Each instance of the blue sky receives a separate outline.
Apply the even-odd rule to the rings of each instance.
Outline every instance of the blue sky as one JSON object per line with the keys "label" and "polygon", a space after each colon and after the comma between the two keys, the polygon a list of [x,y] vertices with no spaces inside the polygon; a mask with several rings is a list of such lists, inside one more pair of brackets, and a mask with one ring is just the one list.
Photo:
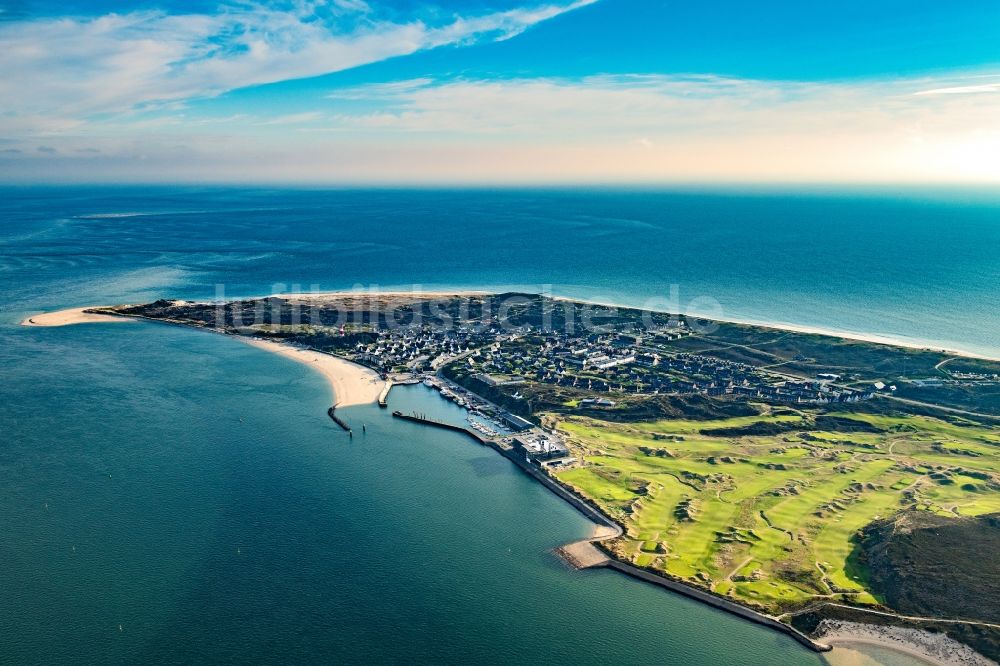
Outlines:
{"label": "blue sky", "polygon": [[919,0],[839,3],[658,2],[631,0],[577,0],[441,2],[359,0],[260,2],[103,2],[0,1],[0,180],[11,182],[123,182],[432,183],[904,182],[976,183],[1000,180],[1000,3],[971,1],[955,4]]}

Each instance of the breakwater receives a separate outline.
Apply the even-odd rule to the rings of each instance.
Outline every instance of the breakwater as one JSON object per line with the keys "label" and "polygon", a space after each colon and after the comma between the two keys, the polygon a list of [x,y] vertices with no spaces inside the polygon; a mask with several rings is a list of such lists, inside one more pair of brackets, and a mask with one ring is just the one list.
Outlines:
{"label": "breakwater", "polygon": [[479,443],[488,446],[489,442],[471,430],[460,426],[430,419],[414,414],[406,414],[396,409],[392,414],[394,417],[436,427],[450,430],[462,433],[474,439]]}
{"label": "breakwater", "polygon": [[335,414],[335,406],[328,407],[327,413],[330,418],[347,432],[351,432],[350,426],[339,417]]}
{"label": "breakwater", "polygon": [[792,627],[781,622],[775,618],[708,592],[675,580],[667,578],[657,573],[612,558],[599,565],[621,572],[635,578],[661,587],[756,623],[786,634],[804,646],[816,652],[826,652],[832,650],[830,646],[815,641]]}
{"label": "breakwater", "polygon": [[385,383],[378,397],[378,404],[380,408],[387,408],[387,399],[390,391],[394,384],[393,380],[390,379],[385,381]]}

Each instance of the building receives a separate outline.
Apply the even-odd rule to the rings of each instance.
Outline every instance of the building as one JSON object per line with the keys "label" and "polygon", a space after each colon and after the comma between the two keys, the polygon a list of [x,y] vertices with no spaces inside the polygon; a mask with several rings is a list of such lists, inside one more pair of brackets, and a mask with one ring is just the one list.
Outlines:
{"label": "building", "polygon": [[605,398],[587,398],[580,401],[579,406],[582,407],[598,407],[611,408],[615,406],[616,402]]}
{"label": "building", "polygon": [[517,415],[507,412],[503,412],[498,415],[500,419],[507,427],[515,432],[525,431],[535,427],[535,424]]}
{"label": "building", "polygon": [[545,461],[550,461],[567,457],[570,452],[561,440],[551,435],[537,431],[512,438],[516,450],[524,455],[526,460],[540,465]]}

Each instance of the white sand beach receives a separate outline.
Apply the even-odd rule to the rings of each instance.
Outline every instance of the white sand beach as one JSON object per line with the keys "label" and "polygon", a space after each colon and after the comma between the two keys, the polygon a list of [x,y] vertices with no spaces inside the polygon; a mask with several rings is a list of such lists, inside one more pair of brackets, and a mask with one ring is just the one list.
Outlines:
{"label": "white sand beach", "polygon": [[234,337],[254,346],[292,359],[307,365],[322,375],[328,382],[333,392],[336,406],[340,407],[372,403],[376,401],[385,383],[375,371],[344,359],[313,350],[297,347],[284,343],[256,338]]}
{"label": "white sand beach", "polygon": [[108,306],[85,306],[87,307],[74,308],[35,315],[26,319],[20,323],[25,326],[55,327],[87,323],[118,323],[133,322],[128,318],[84,312],[89,309],[106,307]]}
{"label": "white sand beach", "polygon": [[407,297],[422,299],[480,296],[492,296],[494,292],[475,290],[447,290],[441,291],[407,290],[343,290],[341,291],[327,291],[271,294],[267,297],[303,301],[348,297],[365,298],[371,298],[390,297],[394,298]]}
{"label": "white sand beach", "polygon": [[[724,323],[759,327],[773,330],[777,333],[790,332],[819,335],[855,341],[943,353],[955,356],[985,360],[1000,361],[1000,355],[984,354],[952,347],[938,345],[932,342],[917,341],[886,335],[833,329],[782,322],[765,321],[722,317],[718,318],[706,315],[704,318]],[[572,297],[552,296],[553,300],[583,303],[608,308],[620,308],[647,309],[642,305],[626,305],[612,302]],[[690,312],[681,316],[694,319],[703,318],[700,313]]]}
{"label": "white sand beach", "polygon": [[833,647],[833,651],[824,655],[825,660],[834,666],[845,666],[857,662],[857,653],[848,648],[859,645],[873,645],[912,656],[932,664],[943,666],[995,666],[995,663],[967,646],[941,634],[911,628],[866,624],[844,621],[823,620],[818,640]]}
{"label": "white sand beach", "polygon": [[[718,320],[723,323],[740,324],[772,329],[778,332],[792,332],[822,335],[850,340],[937,352],[963,357],[1000,361],[1000,355],[984,354],[927,341],[910,340],[900,337],[795,324],[786,322],[772,322],[724,317]],[[271,294],[271,297],[303,302],[347,297],[366,298],[393,298],[410,297],[418,299],[435,299],[459,297],[480,297],[497,295],[494,291],[460,289],[448,290],[381,290],[373,289]],[[600,307],[645,309],[643,305],[626,305],[619,303],[575,297],[552,295],[553,300],[583,303]],[[687,313],[689,317],[698,318],[698,313]]]}
{"label": "white sand beach", "polygon": [[994,361],[1000,361],[1000,355],[983,354],[951,347],[935,345],[931,342],[918,342],[886,335],[864,333],[849,331],[844,331],[779,322],[761,322],[749,320],[726,320],[726,323],[740,324],[772,329],[778,332],[791,332],[820,335],[861,342],[866,342],[918,350],[935,352],[962,357]]}
{"label": "white sand beach", "polygon": [[[345,406],[371,403],[376,401],[385,383],[375,371],[343,359],[317,351],[300,348],[280,342],[232,336],[269,352],[277,353],[310,366],[327,380],[333,392],[336,406]],[[89,323],[119,323],[136,321],[130,318],[84,312],[85,310],[107,306],[87,306],[34,315],[22,321],[22,326],[55,327]]]}

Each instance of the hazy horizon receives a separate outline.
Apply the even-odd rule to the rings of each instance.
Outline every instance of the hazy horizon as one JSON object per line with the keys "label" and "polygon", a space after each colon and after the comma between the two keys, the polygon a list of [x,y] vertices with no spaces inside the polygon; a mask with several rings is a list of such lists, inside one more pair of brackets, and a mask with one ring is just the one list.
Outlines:
{"label": "hazy horizon", "polygon": [[763,9],[729,1],[698,7],[659,3],[600,0],[533,0],[408,2],[363,0],[248,2],[173,0],[61,3],[44,0],[0,1],[0,183],[128,183],[388,186],[585,185],[958,185],[1000,183],[1000,60],[994,52],[1000,9],[987,1],[955,7],[895,0],[872,7],[856,1],[818,9],[781,1]]}

